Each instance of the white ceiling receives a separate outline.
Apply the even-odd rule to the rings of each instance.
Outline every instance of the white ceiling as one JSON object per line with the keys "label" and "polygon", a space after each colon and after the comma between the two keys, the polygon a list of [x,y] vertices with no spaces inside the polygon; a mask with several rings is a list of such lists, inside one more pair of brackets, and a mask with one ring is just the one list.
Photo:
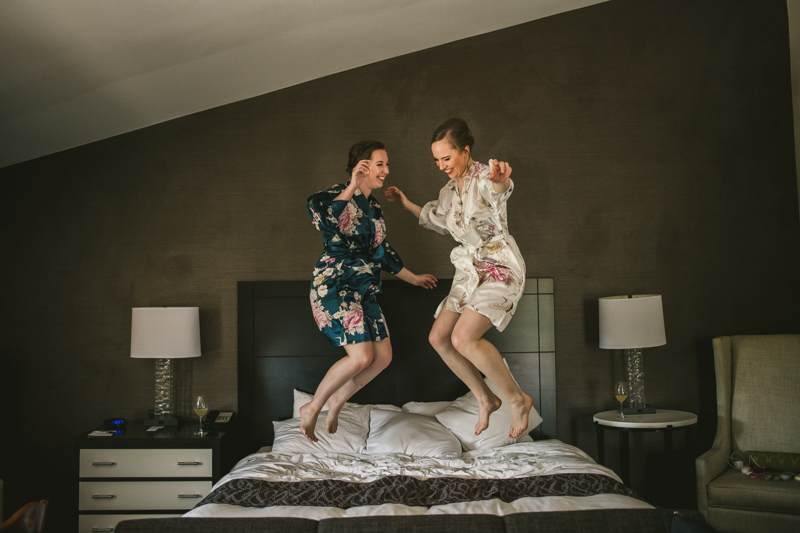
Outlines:
{"label": "white ceiling", "polygon": [[203,110],[260,95],[345,70],[601,2],[605,0],[126,0],[0,0],[0,168]]}

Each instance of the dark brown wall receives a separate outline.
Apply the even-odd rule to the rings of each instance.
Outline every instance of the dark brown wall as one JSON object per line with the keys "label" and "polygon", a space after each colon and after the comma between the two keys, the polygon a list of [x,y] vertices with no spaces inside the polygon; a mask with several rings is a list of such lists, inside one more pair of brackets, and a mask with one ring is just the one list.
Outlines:
{"label": "dark brown wall", "polygon": [[[6,513],[28,500],[50,498],[52,523],[63,523],[73,511],[64,491],[74,484],[69,468],[69,439],[113,415],[139,420],[153,403],[153,362],[128,358],[131,306],[200,306],[204,356],[181,364],[181,402],[202,391],[216,408],[236,408],[236,282],[240,280],[307,280],[322,245],[303,208],[308,194],[346,178],[343,170],[349,145],[363,138],[378,138],[388,145],[392,166],[389,181],[420,203],[433,199],[446,178],[433,165],[428,143],[432,130],[447,117],[462,116],[474,127],[477,159],[502,158],[512,162],[517,189],[509,204],[510,227],[527,261],[529,275],[555,278],[560,439],[597,454],[591,413],[613,407],[612,384],[622,374],[621,354],[597,348],[597,297],[633,292],[663,294],[668,345],[645,351],[648,400],[657,406],[700,413],[699,449],[708,449],[716,426],[711,338],[721,334],[800,333],[800,277],[796,276],[800,237],[795,174],[786,1],[623,1],[617,0],[364,67],[0,170],[3,201],[0,343],[3,402],[17,418],[4,424],[1,475],[6,484]],[[384,201],[390,240],[412,271],[452,277],[448,254],[454,242],[418,227],[410,216]],[[660,460],[660,437],[634,439],[633,489],[655,495],[645,480]]]}

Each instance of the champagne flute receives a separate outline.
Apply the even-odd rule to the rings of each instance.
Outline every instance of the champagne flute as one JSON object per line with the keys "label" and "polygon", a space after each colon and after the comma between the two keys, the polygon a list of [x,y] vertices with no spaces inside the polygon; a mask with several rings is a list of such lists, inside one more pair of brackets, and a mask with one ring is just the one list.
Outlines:
{"label": "champagne flute", "polygon": [[205,436],[208,432],[204,430],[202,424],[204,418],[208,411],[206,400],[204,395],[198,395],[195,401],[194,410],[195,414],[199,417],[200,424],[198,433],[197,431],[194,435],[199,436]]}
{"label": "champagne flute", "polygon": [[619,416],[616,418],[619,420],[624,420],[623,403],[627,398],[629,392],[628,385],[626,381],[618,381],[615,387],[615,396],[620,405],[619,406]]}

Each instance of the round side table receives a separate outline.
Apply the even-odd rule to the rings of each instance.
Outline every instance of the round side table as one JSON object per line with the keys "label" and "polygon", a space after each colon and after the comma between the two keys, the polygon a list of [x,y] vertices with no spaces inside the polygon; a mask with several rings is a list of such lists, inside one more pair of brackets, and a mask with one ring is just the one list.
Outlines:
{"label": "round side table", "polygon": [[624,420],[618,420],[619,413],[615,411],[608,411],[597,413],[592,417],[597,431],[599,463],[605,466],[604,434],[605,430],[620,431],[620,458],[621,478],[624,484],[629,485],[629,432],[664,432],[666,458],[671,461],[672,449],[672,435],[674,430],[685,430],[687,446],[693,449],[694,428],[697,423],[697,415],[689,412],[670,410],[656,410],[656,414],[625,415]]}

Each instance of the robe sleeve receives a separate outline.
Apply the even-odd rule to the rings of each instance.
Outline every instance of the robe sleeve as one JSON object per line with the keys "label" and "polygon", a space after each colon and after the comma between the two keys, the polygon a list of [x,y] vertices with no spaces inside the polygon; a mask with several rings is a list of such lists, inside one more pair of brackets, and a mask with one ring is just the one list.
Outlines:
{"label": "robe sleeve", "polygon": [[386,235],[386,225],[384,220],[381,205],[375,200],[370,200],[370,206],[375,217],[373,221],[376,230],[375,239],[377,246],[381,248],[376,256],[380,258],[381,269],[394,275],[400,272],[403,268],[403,262],[399,255],[385,239]]}
{"label": "robe sleeve", "polygon": [[381,259],[381,269],[394,275],[395,275],[403,269],[403,263],[400,257],[389,243],[384,240],[379,246],[383,247],[384,251],[383,256]]}
{"label": "robe sleeve", "polygon": [[489,173],[487,168],[478,178],[478,189],[481,195],[488,205],[491,211],[497,215],[503,214],[506,210],[506,204],[514,189],[514,182],[509,178],[510,185],[508,189],[500,194],[493,190],[493,184],[488,178]]}
{"label": "robe sleeve", "polygon": [[314,194],[307,199],[307,212],[313,224],[317,230],[337,233],[341,233],[339,222],[339,217],[347,206],[348,201],[342,200],[333,200],[339,194],[337,192],[322,191]]}
{"label": "robe sleeve", "polygon": [[447,226],[446,214],[443,209],[440,208],[440,200],[437,199],[426,204],[422,209],[419,216],[419,224],[424,228],[432,230],[443,235],[448,235],[450,232]]}

